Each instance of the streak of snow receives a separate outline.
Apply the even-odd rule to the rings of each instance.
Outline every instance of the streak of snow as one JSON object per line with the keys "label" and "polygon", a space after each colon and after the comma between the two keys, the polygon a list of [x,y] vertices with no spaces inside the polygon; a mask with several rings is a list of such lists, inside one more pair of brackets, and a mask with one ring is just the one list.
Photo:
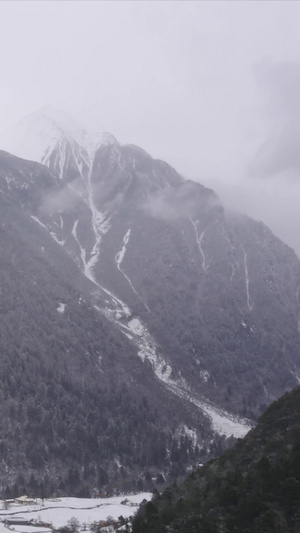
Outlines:
{"label": "streak of snow", "polygon": [[45,229],[46,229],[47,232],[49,232],[48,228],[47,227],[44,223],[41,222],[39,218],[33,215],[31,215],[31,218],[35,221],[41,226]]}
{"label": "streak of snow", "polygon": [[64,245],[66,241],[62,239],[59,239],[56,234],[52,231],[49,232],[52,237],[60,246],[64,246]]}
{"label": "streak of snow", "polygon": [[94,234],[94,245],[90,255],[90,259],[86,263],[86,270],[88,273],[88,278],[95,282],[93,271],[94,266],[98,261],[100,254],[100,245],[104,234],[106,234],[110,229],[110,224],[111,216],[109,216],[105,213],[100,212],[97,208],[95,204],[93,194],[93,190],[91,178],[92,174],[94,153],[90,152],[89,155],[88,168],[89,168],[87,180],[88,204],[91,212],[92,218],[92,227]]}
{"label": "streak of snow", "polygon": [[249,289],[249,280],[248,269],[247,258],[247,254],[244,249],[243,245],[241,245],[243,251],[244,259],[245,277],[246,286],[247,300],[247,305],[249,310],[252,311],[253,309],[254,304],[253,301],[251,301]]}
{"label": "streak of snow", "polygon": [[182,378],[176,380],[171,378],[172,372],[171,367],[158,351],[158,347],[154,339],[138,317],[130,319],[127,324],[120,322],[116,322],[121,330],[131,341],[134,345],[138,347],[138,356],[144,361],[149,361],[156,376],[164,385],[170,391],[176,396],[192,403],[209,417],[213,427],[216,432],[228,436],[242,437],[248,432],[251,427],[250,422],[233,415],[219,408],[190,389],[184,379]]}
{"label": "streak of snow", "polygon": [[55,241],[62,246],[65,244],[65,241],[58,238],[56,234],[52,231],[49,231],[48,227],[42,222],[41,221],[38,217],[31,215],[31,218],[35,221],[48,232]]}
{"label": "streak of snow", "polygon": [[57,155],[56,159],[58,159],[59,171],[59,175],[60,179],[63,179],[64,172],[65,168],[66,156],[66,141],[64,138],[63,142],[59,143],[63,146],[58,145],[57,150]]}
{"label": "streak of snow", "polygon": [[100,140],[90,139],[90,142],[86,148],[81,154],[87,168],[87,174],[85,177],[83,170],[83,165],[78,159],[73,146],[73,156],[79,172],[82,179],[85,183],[87,191],[87,197],[84,198],[85,195],[82,190],[80,191],[70,184],[69,186],[74,192],[85,200],[91,212],[91,224],[94,236],[94,243],[88,258],[87,250],[83,248],[78,238],[77,229],[78,221],[75,222],[72,229],[72,233],[80,249],[80,255],[83,265],[84,275],[102,289],[104,289],[95,281],[94,268],[99,259],[100,253],[100,247],[103,236],[110,230],[110,223],[111,217],[106,214],[99,211],[95,205],[91,178],[95,153],[97,149],[101,144]]}
{"label": "streak of snow", "polygon": [[90,254],[90,258],[87,263],[87,267],[90,275],[90,279],[94,280],[93,268],[98,261],[100,254],[100,247],[103,236],[105,234],[109,231],[110,227],[110,222],[111,216],[109,217],[104,213],[102,213],[98,210],[96,208],[92,201],[91,197],[89,203],[92,214],[92,227],[94,232],[95,240],[94,245]]}
{"label": "streak of snow", "polygon": [[188,386],[184,383],[177,382],[173,380],[168,380],[166,386],[176,395],[181,398],[189,401],[196,406],[210,418],[213,428],[217,433],[222,434],[228,437],[232,435],[238,438],[243,437],[251,428],[251,423],[248,421],[233,415],[213,405],[213,404],[196,393],[190,390]]}
{"label": "streak of snow", "polygon": [[124,271],[121,267],[121,264],[124,258],[127,248],[131,233],[131,229],[129,229],[126,233],[123,239],[123,245],[120,251],[116,254],[115,258],[115,262],[117,266],[118,269],[123,276],[129,284],[134,293],[136,294],[148,311],[150,311],[150,310],[146,303],[142,301],[137,290],[135,288],[132,282],[129,277]]}
{"label": "streak of snow", "polygon": [[[86,185],[87,191],[87,197],[85,200],[89,207],[92,218],[92,228],[94,235],[94,243],[88,258],[87,252],[81,245],[77,232],[78,220],[75,221],[72,230],[72,234],[79,247],[83,270],[84,275],[98,287],[103,296],[105,294],[107,306],[104,309],[99,306],[94,306],[100,311],[110,320],[119,323],[119,320],[131,317],[131,311],[129,307],[110,291],[99,284],[95,278],[94,271],[94,267],[99,260],[100,250],[100,246],[103,236],[110,230],[110,217],[105,213],[101,213],[97,208],[94,201],[91,179],[94,158],[96,150],[103,144],[117,144],[117,140],[108,134],[100,136],[90,136],[84,135],[80,132],[72,131],[69,136],[81,142],[85,148],[82,153],[88,172],[84,177],[82,165],[77,164],[78,160],[75,157],[79,172]],[[60,241],[53,231],[49,233],[59,244],[63,245],[65,241]],[[61,128],[59,128],[59,135],[55,127],[55,142],[61,138]],[[36,217],[31,217],[48,231],[50,230]],[[71,185],[69,187],[81,196],[80,192]],[[50,145],[49,154],[53,149],[53,145]],[[63,158],[66,156],[62,153],[59,155]]]}
{"label": "streak of snow", "polygon": [[299,385],[300,383],[300,378],[295,372],[291,371],[291,372],[294,376],[296,379]]}
{"label": "streak of snow", "polygon": [[82,247],[77,235],[77,230],[78,220],[76,220],[72,228],[71,233],[73,236],[79,247],[80,251],[80,257],[82,261],[83,267],[83,271],[85,276],[86,276],[87,278],[89,273],[87,269],[86,256],[86,252],[83,247]]}
{"label": "streak of snow", "polygon": [[[71,143],[71,150],[73,158],[74,161],[77,167],[79,173],[82,179],[84,179],[83,166],[83,156],[81,147],[78,146],[73,143]],[[78,151],[80,152],[80,156],[82,157],[78,158],[77,150]]]}
{"label": "streak of snow", "polygon": [[119,270],[121,269],[121,264],[124,258],[126,252],[126,248],[130,237],[131,231],[131,229],[129,229],[126,233],[123,239],[123,245],[121,250],[117,253],[115,257],[115,261]]}
{"label": "streak of snow", "polygon": [[202,247],[202,243],[205,233],[206,229],[203,230],[200,236],[199,237],[197,227],[196,225],[198,221],[193,221],[192,218],[189,218],[190,221],[194,229],[196,237],[197,244],[201,255],[202,257],[202,265],[204,272],[207,272],[207,269],[205,255]]}

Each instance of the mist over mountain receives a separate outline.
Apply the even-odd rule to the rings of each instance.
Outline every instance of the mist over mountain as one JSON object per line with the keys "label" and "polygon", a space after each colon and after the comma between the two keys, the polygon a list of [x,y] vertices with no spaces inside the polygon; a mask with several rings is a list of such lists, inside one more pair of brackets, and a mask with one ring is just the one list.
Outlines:
{"label": "mist over mountain", "polygon": [[[148,471],[148,480],[162,470],[166,475],[177,475],[223,446],[225,437],[244,435],[267,404],[297,384],[300,377],[299,303],[300,263],[293,250],[284,244],[265,226],[245,216],[226,211],[212,190],[182,177],[165,162],[155,159],[135,145],[122,145],[110,134],[90,135],[58,111],[46,108],[23,120],[5,147],[12,153],[30,160],[20,159],[5,152],[0,152],[0,190],[2,229],[3,268],[8,303],[1,324],[24,324],[31,347],[23,346],[23,329],[16,335],[13,328],[2,347],[3,365],[9,365],[9,374],[15,378],[16,368],[24,367],[31,377],[22,397],[26,404],[32,400],[34,414],[41,407],[31,424],[19,412],[17,420],[24,443],[21,454],[25,460],[24,475],[28,477],[33,467],[37,477],[49,475],[53,484],[63,460],[69,467],[62,469],[61,489],[72,486],[72,471],[84,463],[87,473],[76,471],[78,488],[85,481],[87,488],[97,481],[99,488],[110,485],[142,487]],[[43,457],[42,464],[30,465],[30,449],[42,419],[46,426],[54,409],[61,425],[52,427],[51,438],[45,434],[34,456]],[[5,468],[14,438],[13,426],[5,437],[6,455],[2,457]],[[9,400],[19,402],[20,380],[14,389],[7,385]],[[53,390],[51,403],[43,393],[45,384]],[[73,455],[71,442],[75,435],[80,453]],[[51,448],[49,438],[61,443]],[[11,353],[17,353],[15,366]],[[48,368],[53,370],[47,382]],[[106,475],[97,475],[101,467]],[[5,484],[14,479],[11,473]]]}

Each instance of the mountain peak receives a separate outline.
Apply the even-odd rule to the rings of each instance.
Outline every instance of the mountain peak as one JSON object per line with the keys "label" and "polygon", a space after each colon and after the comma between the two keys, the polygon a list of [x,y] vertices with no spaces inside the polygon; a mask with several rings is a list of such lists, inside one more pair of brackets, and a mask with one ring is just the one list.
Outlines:
{"label": "mountain peak", "polygon": [[47,135],[47,130],[57,138],[62,137],[67,137],[71,140],[75,140],[79,143],[83,142],[86,135],[86,132],[83,127],[67,114],[62,111],[57,109],[50,105],[47,105],[34,113],[24,118],[21,122],[29,125],[33,127],[46,126],[45,132]]}
{"label": "mountain peak", "polygon": [[52,148],[65,136],[77,140],[82,139],[85,131],[64,113],[50,106],[45,106],[20,120],[17,124],[10,128],[1,139],[2,148],[20,157],[37,161],[42,162],[45,154],[48,150]]}
{"label": "mountain peak", "polygon": [[44,163],[48,154],[52,152],[55,148],[63,143],[77,144],[89,153],[94,150],[102,144],[117,144],[116,140],[110,133],[104,132],[91,133],[86,131],[85,129],[66,113],[50,105],[47,105],[21,119],[17,124],[0,136],[0,148],[20,157]]}

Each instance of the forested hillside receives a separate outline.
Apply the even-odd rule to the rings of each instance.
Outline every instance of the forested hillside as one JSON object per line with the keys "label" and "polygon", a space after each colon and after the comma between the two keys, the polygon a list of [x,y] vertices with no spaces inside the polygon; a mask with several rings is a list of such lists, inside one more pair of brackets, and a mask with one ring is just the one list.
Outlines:
{"label": "forested hillside", "polygon": [[170,486],[160,495],[154,496],[153,500],[142,507],[134,521],[133,533],[211,533],[215,532],[230,533],[298,533],[300,516],[299,511],[300,487],[300,389],[299,387],[272,404],[260,418],[257,426],[244,439],[240,439],[234,447],[221,455],[218,459],[212,460],[192,474],[182,484]]}
{"label": "forested hillside", "polygon": [[[198,410],[189,410],[162,388],[137,356],[129,339],[122,335],[95,307],[94,302],[97,298],[94,285],[86,279],[73,261],[42,227],[18,206],[10,190],[0,196],[0,260],[1,266],[0,305],[0,363],[1,367],[0,412],[1,439],[0,444],[1,494],[5,496],[23,493],[44,496],[60,491],[65,494],[90,495],[94,489],[100,492],[152,488],[158,475],[176,477],[183,474],[186,467],[207,457],[207,450],[203,446],[211,440],[213,433],[208,423]],[[202,445],[194,447],[194,442],[184,430],[184,422],[202,428]],[[38,172],[39,165],[29,163],[29,168]]]}
{"label": "forested hillside", "polygon": [[43,483],[51,493],[57,489],[74,494],[99,490],[151,489],[154,481],[174,480],[222,450],[235,437],[244,436],[266,405],[299,382],[300,373],[299,298],[300,262],[293,251],[272,234],[263,224],[225,210],[214,191],[184,178],[165,162],[153,158],[138,146],[120,144],[112,135],[105,135],[91,145],[86,134],[66,134],[56,115],[29,123],[49,128],[49,145],[40,148],[43,164],[18,158],[0,151],[0,187],[1,335],[0,342],[1,356],[2,402],[0,406],[2,459],[0,463],[2,490],[10,490],[20,475],[19,485],[27,492],[26,486]]}

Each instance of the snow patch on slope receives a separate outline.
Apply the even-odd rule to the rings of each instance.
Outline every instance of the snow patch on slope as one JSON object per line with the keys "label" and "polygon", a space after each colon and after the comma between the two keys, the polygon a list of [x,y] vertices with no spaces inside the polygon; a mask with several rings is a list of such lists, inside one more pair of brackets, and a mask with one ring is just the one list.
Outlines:
{"label": "snow patch on slope", "polygon": [[241,438],[245,436],[247,432],[251,429],[251,422],[229,413],[224,410],[219,408],[198,394],[191,390],[185,382],[181,380],[166,379],[166,387],[179,397],[188,401],[196,406],[208,416],[216,433],[229,437],[233,435],[237,438]]}
{"label": "snow patch on slope", "polygon": [[207,268],[205,255],[203,250],[202,243],[205,233],[206,229],[203,230],[200,236],[199,236],[197,228],[197,225],[198,221],[193,221],[190,217],[189,219],[194,229],[198,248],[202,257],[202,265],[204,272],[207,272]]}
{"label": "snow patch on slope", "polygon": [[121,264],[124,258],[126,252],[126,248],[130,237],[131,231],[131,229],[129,229],[126,233],[123,239],[123,245],[120,251],[116,254],[115,259],[116,265],[117,263],[117,267],[121,272]]}
{"label": "snow patch on slope", "polygon": [[139,319],[135,318],[133,318],[128,322],[128,326],[130,330],[134,333],[139,336],[142,336],[144,333],[144,328],[141,323]]}
{"label": "snow patch on slope", "polygon": [[115,323],[120,329],[138,349],[138,355],[143,362],[148,361],[151,365],[155,375],[164,385],[168,390],[178,397],[193,404],[208,416],[216,433],[227,436],[228,437],[232,435],[239,438],[244,436],[251,428],[251,423],[248,421],[233,415],[219,408],[192,390],[187,384],[183,378],[176,379],[172,378],[173,371],[170,365],[159,352],[159,348],[155,340],[142,322],[137,316],[125,322],[113,319]]}
{"label": "snow patch on slope", "polygon": [[73,225],[71,232],[79,248],[80,252],[80,256],[82,263],[83,264],[80,265],[83,270],[85,276],[88,277],[88,273],[86,261],[86,252],[84,248],[82,247],[77,235],[78,218]]}
{"label": "snow patch on slope", "polygon": [[249,310],[252,311],[253,309],[254,304],[250,296],[249,287],[249,281],[248,266],[247,259],[248,261],[247,254],[243,246],[244,245],[241,245],[244,257],[244,261],[245,277],[246,288],[247,300],[247,305]]}
{"label": "snow patch on slope", "polygon": [[65,304],[61,302],[60,302],[58,306],[57,307],[57,311],[61,314],[63,314],[64,313],[66,308],[66,304]]}

